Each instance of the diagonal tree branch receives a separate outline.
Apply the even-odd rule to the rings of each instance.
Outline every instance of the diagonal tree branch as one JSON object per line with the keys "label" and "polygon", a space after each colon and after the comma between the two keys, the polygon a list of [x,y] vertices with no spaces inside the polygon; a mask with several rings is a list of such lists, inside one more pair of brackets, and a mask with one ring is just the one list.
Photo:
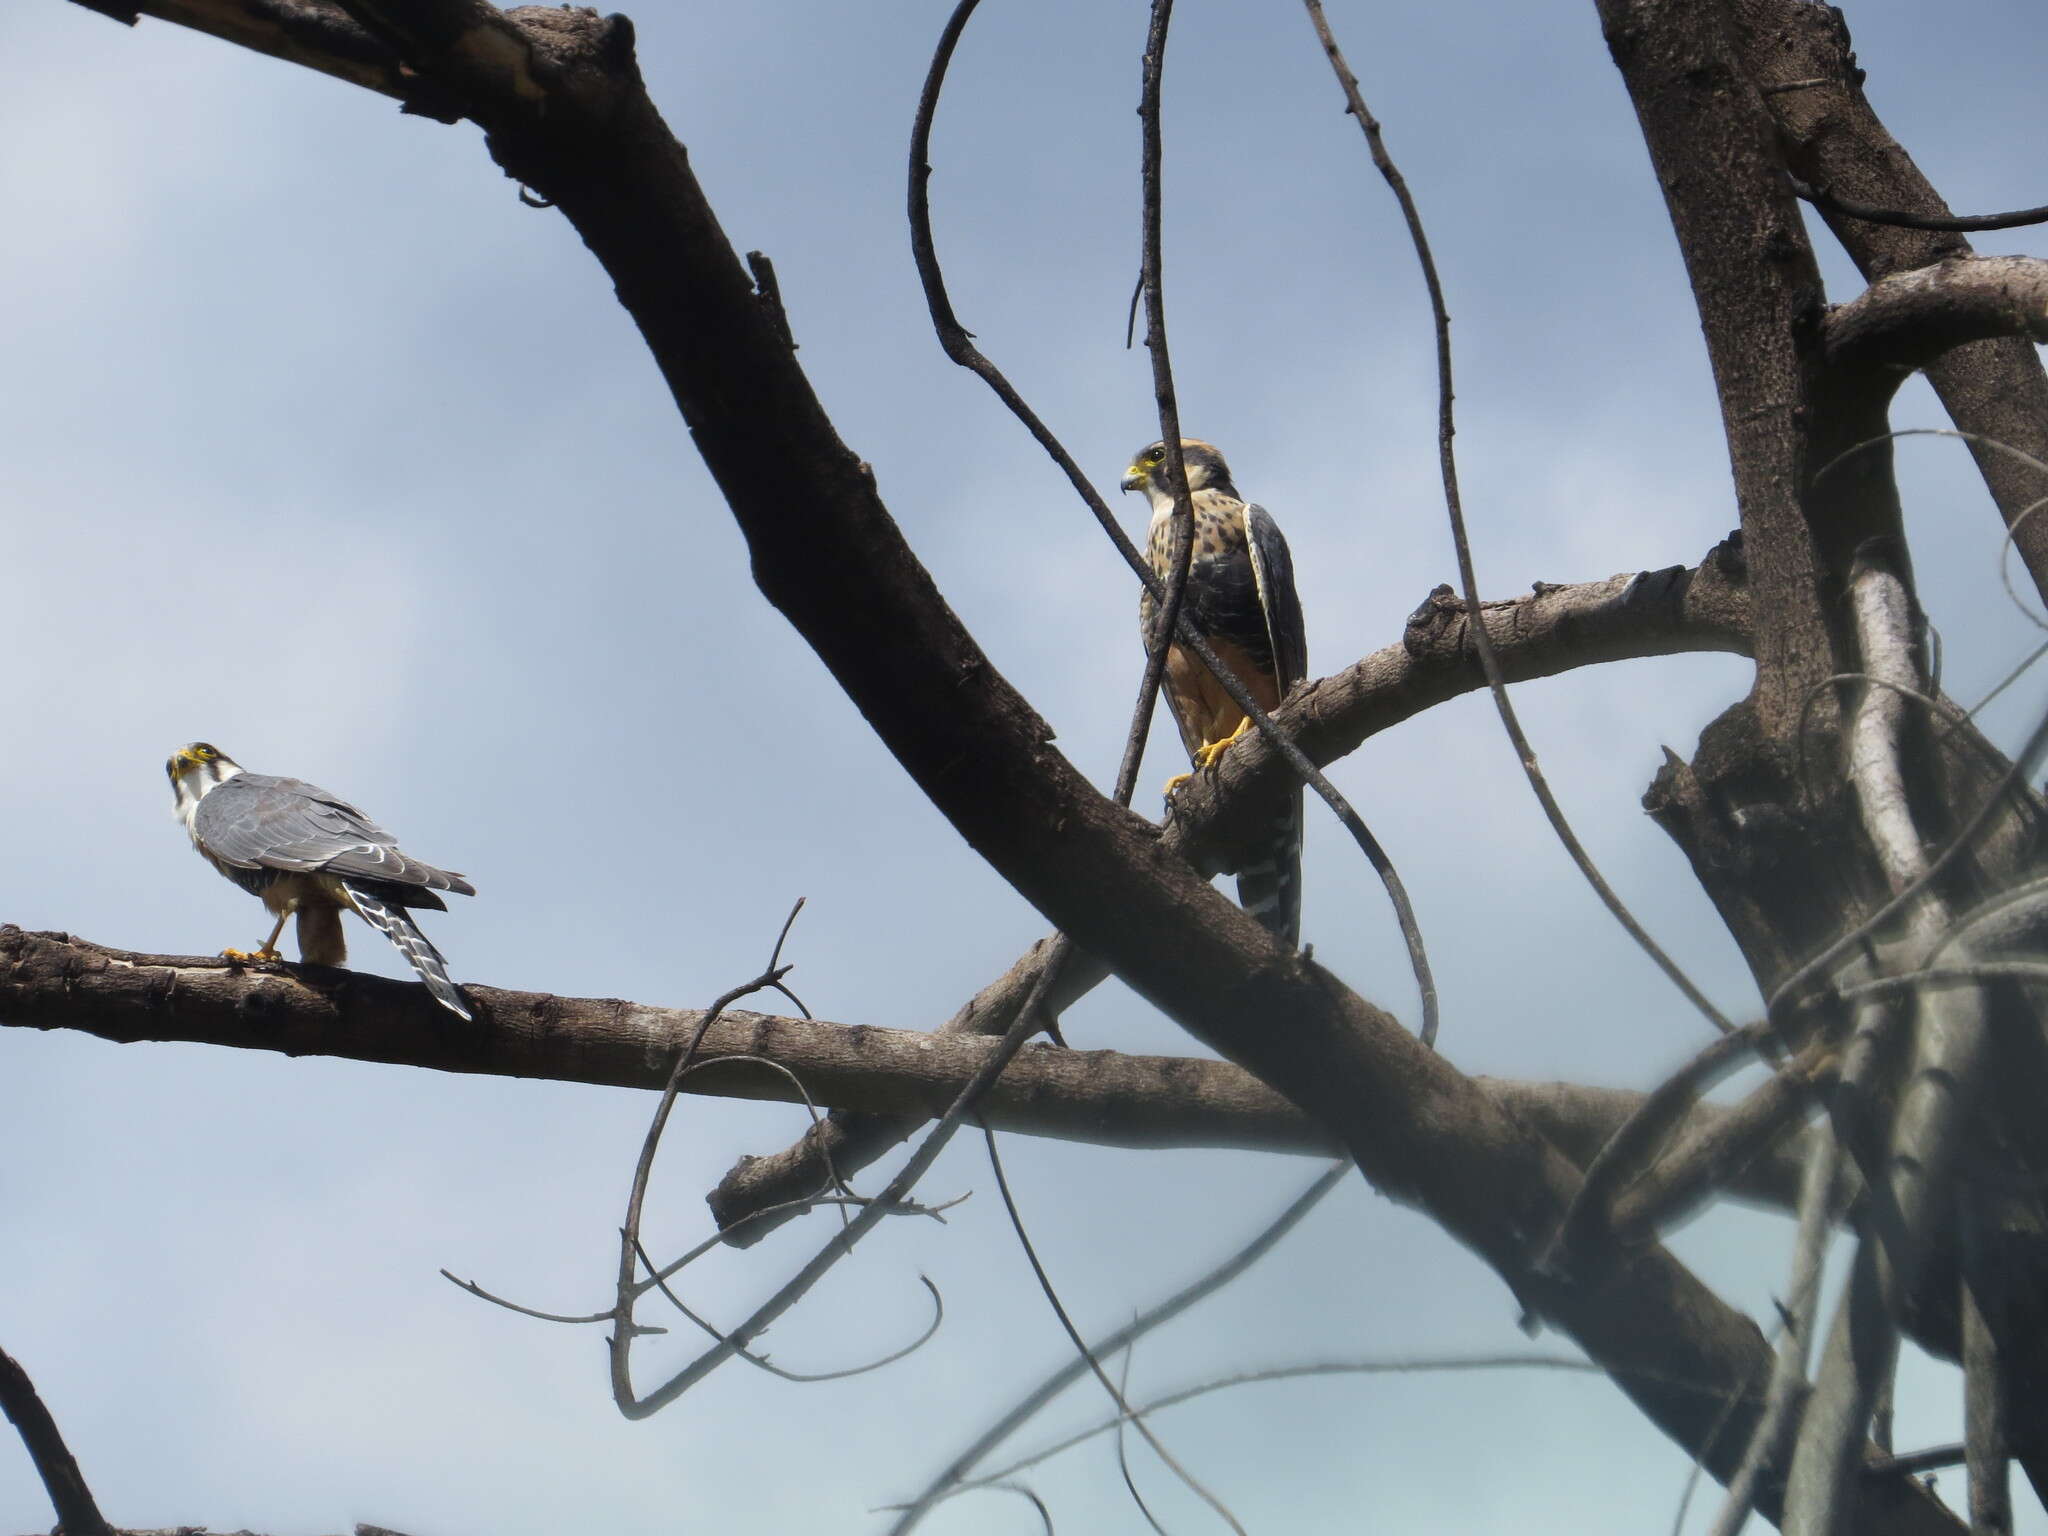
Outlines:
{"label": "diagonal tree branch", "polygon": [[[1523,682],[1585,665],[1684,650],[1725,650],[1746,654],[1750,603],[1739,539],[1717,546],[1696,569],[1677,567],[1567,586],[1539,583],[1530,596],[1482,604],[1482,617],[1505,679]],[[1447,700],[1486,686],[1467,606],[1442,585],[1409,617],[1404,640],[1293,694],[1275,720],[1315,762],[1324,763],[1346,754],[1377,734]],[[1198,775],[1181,789],[1162,838],[1205,872],[1236,868],[1239,850],[1255,848],[1270,826],[1258,809],[1285,779],[1286,767],[1263,739],[1246,738],[1225,755],[1215,772]],[[822,1186],[829,1161],[844,1172],[866,1165],[917,1128],[915,1122],[836,1115],[783,1152],[741,1160],[708,1196],[719,1225],[729,1228]],[[946,1032],[1003,1033],[1035,981],[1044,939],[942,1026]],[[1071,955],[1048,998],[1051,1011],[1063,1011],[1105,978],[1109,971],[1092,956]],[[746,1227],[734,1240],[751,1244],[773,1226],[763,1220]]]}
{"label": "diagonal tree branch", "polygon": [[460,107],[406,65],[391,47],[330,0],[76,0],[80,4],[133,27],[143,16],[185,27],[400,100],[408,111],[453,123],[462,115]]}
{"label": "diagonal tree branch", "polygon": [[114,1536],[94,1498],[55,1421],[24,1368],[11,1356],[0,1350],[0,1410],[15,1427],[49,1495],[61,1528],[72,1536]]}

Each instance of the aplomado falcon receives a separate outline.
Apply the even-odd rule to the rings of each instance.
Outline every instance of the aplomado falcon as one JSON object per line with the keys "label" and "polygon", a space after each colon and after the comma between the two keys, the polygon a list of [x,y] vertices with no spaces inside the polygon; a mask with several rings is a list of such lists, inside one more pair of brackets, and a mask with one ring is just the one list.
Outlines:
{"label": "aplomado falcon", "polygon": [[[1261,707],[1271,713],[1306,674],[1305,628],[1286,543],[1270,513],[1240,498],[1221,452],[1204,441],[1182,439],[1182,451],[1194,518],[1192,551],[1182,612]],[[1237,871],[1240,904],[1291,947],[1299,942],[1301,892],[1302,790],[1297,783],[1276,813],[1267,854]],[[1251,724],[1206,666],[1176,643],[1169,648],[1163,686],[1187,750],[1197,767],[1208,767]],[[1163,442],[1155,442],[1137,454],[1121,481],[1123,490],[1143,489],[1152,508],[1148,539],[1149,562],[1163,584],[1171,578],[1173,498]],[[1140,600],[1141,635],[1150,636],[1155,604],[1148,590]]]}
{"label": "aplomado falcon", "polygon": [[337,967],[347,958],[341,911],[352,908],[396,946],[440,1004],[467,1021],[472,1015],[449,977],[444,960],[411,919],[406,908],[446,909],[441,890],[473,896],[475,890],[463,877],[419,862],[399,850],[395,837],[331,792],[301,780],[248,772],[209,743],[191,743],[174,753],[165,766],[176,796],[176,811],[197,850],[224,876],[261,899],[278,921],[257,951],[223,950],[230,959],[273,961],[285,920],[296,913],[296,933],[303,962]]}

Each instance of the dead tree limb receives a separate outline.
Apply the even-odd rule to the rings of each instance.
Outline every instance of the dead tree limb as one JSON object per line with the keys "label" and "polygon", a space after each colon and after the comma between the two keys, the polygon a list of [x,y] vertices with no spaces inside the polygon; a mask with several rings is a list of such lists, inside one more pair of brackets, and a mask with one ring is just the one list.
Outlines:
{"label": "dead tree limb", "polygon": [[113,1536],[112,1530],[100,1512],[81,1471],[24,1367],[0,1350],[0,1409],[15,1427],[49,1495],[61,1526],[71,1536]]}
{"label": "dead tree limb", "polygon": [[[1748,74],[1763,90],[1786,164],[1800,179],[1847,199],[1934,216],[1949,213],[1946,203],[1884,126],[1865,98],[1843,11],[1807,0],[1726,0],[1733,38]],[[1928,363],[1928,378],[1957,428],[2048,461],[2048,377],[2032,344],[2017,334],[1976,342]],[[1959,234],[1904,229],[1845,217],[1822,207],[1822,217],[1868,282],[1970,253],[1971,245]],[[2048,598],[2048,521],[2038,516],[2019,523],[2025,509],[2047,490],[2021,463],[1971,442],[1978,467],[2040,591]],[[1772,89],[1795,80],[1815,82],[1802,90]]]}
{"label": "dead tree limb", "polygon": [[[417,984],[322,967],[248,967],[211,957],[142,954],[0,925],[0,1027],[77,1030],[116,1043],[177,1041],[501,1076],[658,1090],[703,1020],[703,1011],[475,987],[476,1026],[456,1029]],[[1035,1049],[1025,1051],[995,1084],[979,1112],[996,1129],[1124,1148],[1221,1147],[1327,1157],[1343,1150],[1329,1132],[1242,1068],[1214,1059]],[[684,1079],[685,1093],[795,1104],[792,1073],[819,1102],[884,1115],[934,1115],[955,1097],[992,1049],[988,1039],[730,1011],[706,1032],[695,1057],[710,1066]],[[1474,1081],[1576,1162],[1584,1164],[1643,1100],[1631,1090],[1482,1078]],[[1760,1160],[1728,1191],[1739,1198],[1787,1211],[1796,1197],[1802,1153],[1796,1141]],[[1702,1105],[1680,1124],[1702,1132],[1727,1111]]]}
{"label": "dead tree limb", "polygon": [[[2009,337],[2028,343],[2048,342],[2048,261],[2027,257],[1954,256],[1928,266],[1880,279],[1853,300],[1828,312],[1821,337],[1827,365],[1836,370],[1870,370],[1894,376],[1892,384],[1957,347],[1990,338]],[[2037,473],[2031,483],[2030,503],[2048,494],[2048,485]]]}
{"label": "dead tree limb", "polygon": [[[1675,567],[1570,585],[1538,584],[1532,595],[1482,605],[1482,618],[1507,681],[1528,681],[1590,664],[1699,649],[1746,654],[1750,601],[1739,539],[1719,544],[1696,568]],[[1275,718],[1315,762],[1332,762],[1376,735],[1441,703],[1486,686],[1466,604],[1441,585],[1410,615],[1403,640],[1295,693]],[[1180,790],[1162,840],[1206,872],[1232,867],[1237,849],[1254,847],[1270,828],[1259,811],[1287,770],[1263,740],[1245,739],[1226,754],[1215,772],[1199,774]],[[827,1158],[844,1173],[863,1166],[911,1133],[918,1122],[835,1115],[821,1128],[779,1153],[742,1159],[708,1196],[719,1225],[729,1227],[814,1191],[825,1182]],[[943,1025],[943,1032],[1004,1033],[1036,980],[1043,939]],[[1108,969],[1090,955],[1070,955],[1046,1005],[1056,1014],[1107,978]],[[747,1227],[739,1241],[757,1241],[772,1225],[763,1221]]]}
{"label": "dead tree limb", "polygon": [[1823,607],[1814,601],[1825,579],[1825,561],[1812,539],[1801,494],[1807,480],[1808,431],[1803,421],[1811,369],[1803,353],[1821,317],[1823,290],[1795,200],[1779,171],[1774,124],[1735,56],[1715,8],[1661,0],[1598,0],[1603,33],[1634,105],[1691,280],[1718,391],[1755,599],[1756,710],[1769,736],[1790,735],[1809,688],[1838,669]]}

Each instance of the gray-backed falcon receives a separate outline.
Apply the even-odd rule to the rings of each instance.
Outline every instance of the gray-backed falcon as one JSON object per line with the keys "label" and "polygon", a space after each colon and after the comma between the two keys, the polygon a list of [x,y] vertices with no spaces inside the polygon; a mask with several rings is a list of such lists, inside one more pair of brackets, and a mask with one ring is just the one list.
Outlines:
{"label": "gray-backed falcon", "polygon": [[[1271,713],[1306,674],[1305,629],[1287,545],[1270,513],[1240,498],[1221,452],[1204,441],[1182,439],[1183,458],[1194,518],[1192,550],[1182,612],[1264,711]],[[1303,792],[1297,783],[1276,815],[1266,854],[1238,870],[1240,904],[1291,947],[1299,942]],[[1176,643],[1169,648],[1163,686],[1189,755],[1198,768],[1207,768],[1251,724],[1206,666]],[[1152,508],[1147,547],[1151,566],[1163,584],[1171,579],[1173,498],[1163,441],[1154,443],[1138,453],[1121,482],[1123,490],[1143,489]],[[1154,603],[1148,590],[1140,600],[1141,636],[1151,633]]]}
{"label": "gray-backed falcon", "polygon": [[176,811],[197,850],[224,876],[261,899],[278,921],[257,951],[223,950],[232,960],[276,961],[276,945],[287,918],[297,914],[296,934],[303,962],[338,967],[347,957],[340,913],[352,909],[395,945],[440,1004],[465,1020],[472,1018],[439,953],[410,918],[406,908],[447,909],[438,891],[474,895],[474,888],[461,876],[425,864],[401,852],[394,837],[349,803],[322,788],[300,780],[248,772],[209,743],[191,743],[174,753],[165,766],[176,796]]}

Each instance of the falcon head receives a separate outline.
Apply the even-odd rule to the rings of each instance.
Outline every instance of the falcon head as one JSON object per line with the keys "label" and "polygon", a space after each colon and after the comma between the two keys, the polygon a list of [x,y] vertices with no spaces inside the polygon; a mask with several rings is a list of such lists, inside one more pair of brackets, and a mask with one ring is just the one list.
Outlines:
{"label": "falcon head", "polygon": [[180,748],[167,760],[166,771],[172,785],[180,814],[184,813],[216,785],[243,771],[241,766],[209,743],[195,742]]}
{"label": "falcon head", "polygon": [[[1142,489],[1155,509],[1172,506],[1165,443],[1155,442],[1135,455],[1121,482],[1122,491]],[[1182,438],[1183,459],[1190,493],[1212,488],[1237,498],[1229,469],[1220,451],[1205,441]]]}

